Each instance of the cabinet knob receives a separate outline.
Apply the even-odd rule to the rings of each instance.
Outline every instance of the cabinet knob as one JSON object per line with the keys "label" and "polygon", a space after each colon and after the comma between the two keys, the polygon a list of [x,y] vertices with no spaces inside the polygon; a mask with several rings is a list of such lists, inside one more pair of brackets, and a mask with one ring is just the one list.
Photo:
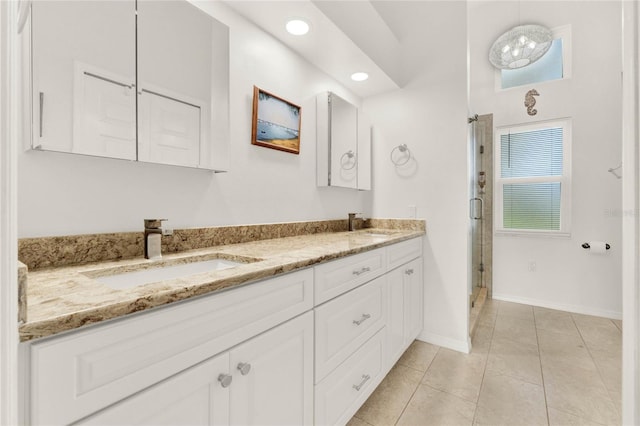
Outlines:
{"label": "cabinet knob", "polygon": [[405,274],[410,275],[411,275],[415,272],[414,271],[412,268],[410,269],[405,270]]}
{"label": "cabinet knob", "polygon": [[222,387],[225,388],[229,387],[232,382],[232,376],[228,374],[220,374],[218,377],[218,381],[220,382]]}
{"label": "cabinet knob", "polygon": [[251,365],[248,363],[239,363],[237,367],[237,368],[243,376],[249,374],[249,373],[251,369]]}

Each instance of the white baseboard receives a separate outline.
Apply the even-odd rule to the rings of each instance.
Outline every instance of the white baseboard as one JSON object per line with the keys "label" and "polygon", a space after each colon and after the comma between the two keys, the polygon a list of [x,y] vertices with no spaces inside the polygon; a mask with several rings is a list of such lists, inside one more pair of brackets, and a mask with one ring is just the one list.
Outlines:
{"label": "white baseboard", "polygon": [[523,304],[570,312],[575,313],[601,317],[620,320],[622,319],[622,312],[610,311],[586,306],[566,304],[536,299],[526,298],[516,296],[494,293],[491,298],[498,300]]}
{"label": "white baseboard", "polygon": [[460,340],[454,339],[436,334],[423,331],[420,335],[418,335],[417,339],[431,344],[443,347],[454,350],[459,352],[468,353],[470,352],[470,347],[469,340]]}

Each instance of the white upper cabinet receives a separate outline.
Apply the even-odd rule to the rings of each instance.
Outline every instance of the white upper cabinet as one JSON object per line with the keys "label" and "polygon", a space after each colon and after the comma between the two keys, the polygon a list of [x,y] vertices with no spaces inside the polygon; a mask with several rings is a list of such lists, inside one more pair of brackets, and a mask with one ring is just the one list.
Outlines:
{"label": "white upper cabinet", "polygon": [[32,3],[32,148],[215,170],[226,170],[226,153],[228,141],[229,66],[228,27],[185,0],[157,1],[40,1]]}
{"label": "white upper cabinet", "polygon": [[77,1],[37,1],[32,3],[33,131],[33,147],[40,149],[136,160],[135,93],[135,1],[129,0],[116,2],[104,1],[87,2]]}
{"label": "white upper cabinet", "polygon": [[317,136],[317,180],[318,186],[333,186],[364,190],[371,190],[371,125],[355,106],[331,92],[325,92],[318,95],[316,100]]}

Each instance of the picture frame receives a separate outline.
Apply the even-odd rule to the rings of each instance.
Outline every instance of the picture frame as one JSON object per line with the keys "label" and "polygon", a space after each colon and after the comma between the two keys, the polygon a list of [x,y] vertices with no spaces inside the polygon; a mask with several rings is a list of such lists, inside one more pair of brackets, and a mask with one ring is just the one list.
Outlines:
{"label": "picture frame", "polygon": [[252,135],[251,144],[274,149],[295,154],[300,154],[300,148],[301,107],[290,102],[282,98],[254,86],[253,99],[252,128]]}

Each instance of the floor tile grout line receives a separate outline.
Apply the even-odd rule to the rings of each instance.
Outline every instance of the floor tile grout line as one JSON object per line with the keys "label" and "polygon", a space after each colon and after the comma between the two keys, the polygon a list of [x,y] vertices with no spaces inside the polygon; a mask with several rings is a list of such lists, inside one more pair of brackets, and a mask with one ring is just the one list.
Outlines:
{"label": "floor tile grout line", "polygon": [[542,364],[542,357],[538,332],[535,309],[533,309],[534,320],[534,324],[536,336],[536,340],[538,351],[538,356],[540,368],[540,372],[542,380],[542,387],[544,396],[546,416],[547,418],[547,425],[551,424],[549,413],[549,405],[547,397],[546,386],[544,376],[544,370]]}
{"label": "floor tile grout line", "polygon": [[426,383],[421,383],[420,385],[428,387],[436,391],[452,396],[461,400],[472,404],[477,405],[477,404],[478,403],[468,399],[456,394],[449,391],[438,388]]}
{"label": "floor tile grout line", "polygon": [[418,382],[413,392],[410,397],[409,397],[400,414],[394,423],[394,425],[397,425],[399,421],[402,417],[411,401],[414,397],[417,391],[422,384],[422,381],[426,375],[428,370],[431,366],[432,365],[435,358],[440,351],[440,347],[439,346],[436,352],[436,353],[427,367],[424,372],[422,376]]}
{"label": "floor tile grout line", "polygon": [[608,386],[607,386],[600,366],[593,356],[592,352],[575,320],[575,319],[572,313],[571,316],[572,320],[588,353],[591,360],[595,366],[603,386],[610,401],[619,417],[621,418],[621,414],[617,405],[614,401]]}
{"label": "floor tile grout line", "polygon": [[495,332],[495,328],[500,311],[501,305],[499,304],[497,309],[493,326],[491,330],[491,334],[489,344],[487,351],[486,356],[480,387],[477,398],[476,398],[474,414],[472,422],[472,425],[475,425],[478,413],[479,403],[480,398],[484,384],[485,377],[488,363],[489,354],[491,353],[491,349],[493,344],[493,340]]}

